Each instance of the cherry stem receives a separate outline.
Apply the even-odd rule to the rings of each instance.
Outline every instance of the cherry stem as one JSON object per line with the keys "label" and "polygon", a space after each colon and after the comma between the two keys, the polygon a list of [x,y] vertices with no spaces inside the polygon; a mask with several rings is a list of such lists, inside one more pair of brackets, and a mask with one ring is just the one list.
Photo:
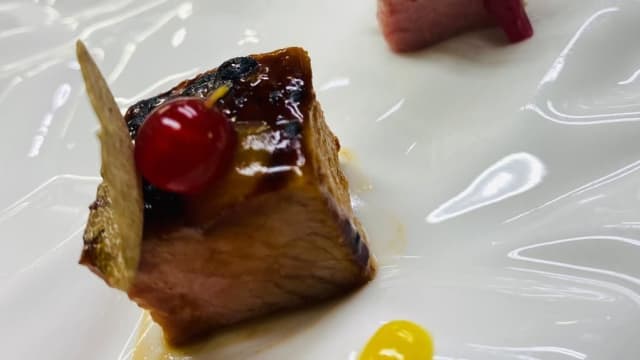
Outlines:
{"label": "cherry stem", "polygon": [[221,86],[217,88],[209,95],[205,101],[205,106],[207,109],[211,109],[219,99],[223,97],[229,91],[229,87],[225,85],[221,85]]}
{"label": "cherry stem", "polygon": [[490,13],[505,32],[510,42],[515,43],[527,39],[533,35],[533,28],[526,13],[523,0],[484,0],[484,8]]}

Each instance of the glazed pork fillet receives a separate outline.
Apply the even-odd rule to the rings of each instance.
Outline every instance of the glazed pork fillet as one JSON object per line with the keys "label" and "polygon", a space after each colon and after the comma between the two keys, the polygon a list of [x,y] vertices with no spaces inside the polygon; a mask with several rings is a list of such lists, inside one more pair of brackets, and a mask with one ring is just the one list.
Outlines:
{"label": "glazed pork fillet", "polygon": [[[229,60],[219,67],[180,84],[166,92],[133,105],[125,116],[133,139],[145,118],[155,107],[175,97],[188,96],[206,97],[213,90],[223,85],[231,90],[217,102],[218,109],[231,118],[238,137],[236,152],[226,175],[201,194],[188,196],[165,193],[145,182],[144,189],[145,213],[143,238],[139,262],[133,283],[127,290],[131,299],[150,311],[153,319],[161,325],[169,343],[184,344],[217,329],[249,319],[286,309],[299,307],[344,294],[366,283],[374,274],[375,262],[369,250],[364,231],[352,212],[347,182],[338,164],[339,142],[328,128],[312,87],[310,59],[301,48],[288,48],[269,53]],[[85,247],[81,262],[101,274],[97,244],[103,240],[96,231],[85,233]],[[95,216],[108,201],[98,200],[92,208],[91,216]]]}

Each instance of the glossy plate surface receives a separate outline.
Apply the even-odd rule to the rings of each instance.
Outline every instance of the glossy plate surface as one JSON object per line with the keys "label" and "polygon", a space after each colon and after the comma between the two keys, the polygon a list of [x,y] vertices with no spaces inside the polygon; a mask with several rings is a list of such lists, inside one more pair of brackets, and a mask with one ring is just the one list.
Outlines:
{"label": "glossy plate surface", "polygon": [[[141,310],[77,263],[81,247],[81,233],[98,180],[97,123],[85,95],[72,45],[77,38],[85,39],[123,108],[231,57],[293,45],[307,47],[313,60],[314,84],[329,123],[345,146],[345,168],[350,178],[354,205],[367,229],[381,268],[376,280],[346,300],[229,332],[198,351],[166,359],[353,359],[383,321],[408,318],[432,332],[438,359],[611,359],[634,360],[640,359],[640,143],[640,2],[632,0],[529,0],[529,10],[536,32],[533,40],[507,47],[499,30],[478,31],[416,54],[400,56],[389,52],[377,29],[374,0],[291,1],[49,0],[0,2],[0,162],[0,352],[6,359],[129,359],[138,337]],[[152,328],[146,338],[149,360],[163,358],[153,354],[158,329]]]}

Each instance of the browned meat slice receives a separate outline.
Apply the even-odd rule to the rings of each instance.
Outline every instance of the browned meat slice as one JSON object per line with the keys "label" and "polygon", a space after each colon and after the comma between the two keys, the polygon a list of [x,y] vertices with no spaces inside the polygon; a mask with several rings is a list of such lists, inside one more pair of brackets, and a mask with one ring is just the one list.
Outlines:
{"label": "browned meat slice", "polygon": [[402,52],[416,50],[428,46],[466,31],[491,25],[493,23],[483,4],[483,0],[378,0],[378,17],[384,37],[391,48],[395,51]]}
{"label": "browned meat slice", "polygon": [[533,35],[533,29],[524,8],[523,0],[378,0],[378,19],[384,36],[388,44],[394,51],[403,52],[421,49],[464,32],[493,25],[500,25],[511,43],[525,40]]}
{"label": "browned meat slice", "polygon": [[[132,138],[148,113],[156,106],[170,98],[181,96],[205,96],[223,83],[231,89],[216,105],[233,120],[238,136],[237,152],[228,174],[203,194],[187,197],[161,192],[148,184],[144,184],[145,216],[144,233],[137,272],[128,293],[131,299],[150,311],[153,319],[161,325],[169,343],[184,344],[212,331],[245,320],[282,310],[299,307],[344,294],[364,284],[373,276],[375,265],[362,228],[352,212],[346,180],[338,165],[339,142],[326,125],[312,86],[310,61],[306,52],[299,48],[289,48],[270,53],[233,59],[156,97],[140,102],[129,109],[126,115]],[[86,237],[83,262],[92,267],[94,242],[101,239]]]}

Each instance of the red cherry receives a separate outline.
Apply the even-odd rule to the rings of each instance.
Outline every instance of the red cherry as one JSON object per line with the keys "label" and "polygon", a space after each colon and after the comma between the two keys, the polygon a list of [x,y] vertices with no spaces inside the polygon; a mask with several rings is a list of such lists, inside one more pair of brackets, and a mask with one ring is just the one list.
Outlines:
{"label": "red cherry", "polygon": [[203,100],[196,98],[179,98],[161,105],[148,115],[138,132],[135,141],[135,156],[136,166],[146,180],[162,190],[185,194],[194,194],[201,191],[216,178],[220,176],[223,168],[231,157],[235,138],[235,134],[229,121],[223,114],[214,109],[207,108]]}
{"label": "red cherry", "polygon": [[533,35],[533,28],[525,10],[523,0],[484,0],[485,9],[490,13],[502,28],[510,41],[514,43],[527,39]]}

